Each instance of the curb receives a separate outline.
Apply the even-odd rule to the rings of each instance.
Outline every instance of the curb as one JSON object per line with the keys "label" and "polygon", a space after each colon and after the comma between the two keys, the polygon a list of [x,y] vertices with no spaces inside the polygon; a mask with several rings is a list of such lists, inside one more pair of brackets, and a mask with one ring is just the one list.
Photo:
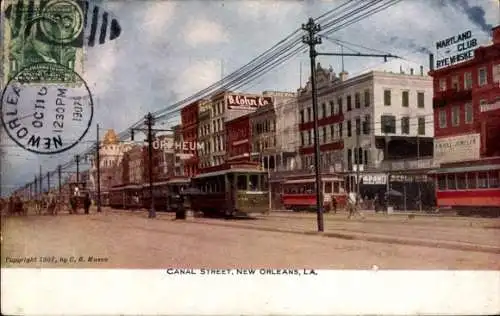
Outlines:
{"label": "curb", "polygon": [[[186,222],[201,225],[209,225],[223,227],[227,227],[270,232],[285,233],[298,235],[315,236],[320,236],[330,238],[335,238],[349,240],[357,240],[382,243],[393,244],[439,248],[464,251],[472,251],[497,254],[500,254],[500,247],[485,245],[439,240],[433,240],[410,238],[400,238],[391,236],[375,234],[346,233],[333,230],[328,232],[304,231],[300,231],[291,229],[267,227],[263,227],[246,225],[236,225],[228,221],[221,222],[211,221],[204,221],[188,220],[194,218],[190,217]],[[111,210],[111,212],[124,213],[130,213],[130,211],[122,210]]]}
{"label": "curb", "polygon": [[349,240],[357,240],[382,243],[393,244],[428,247],[449,249],[453,250],[470,251],[482,252],[487,253],[500,254],[500,247],[475,244],[470,244],[439,240],[431,240],[407,238],[397,238],[390,236],[371,234],[345,233],[332,231],[328,232],[302,231],[287,229],[241,225],[234,225],[228,222],[222,223],[189,221],[189,223],[226,227],[265,231],[270,232],[287,233],[299,235],[316,236]]}

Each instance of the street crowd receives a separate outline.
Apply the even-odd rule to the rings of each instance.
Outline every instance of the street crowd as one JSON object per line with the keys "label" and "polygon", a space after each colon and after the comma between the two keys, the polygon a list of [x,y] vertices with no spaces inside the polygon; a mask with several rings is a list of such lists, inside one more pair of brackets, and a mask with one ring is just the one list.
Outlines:
{"label": "street crowd", "polygon": [[57,215],[58,213],[67,211],[71,214],[78,214],[78,209],[83,208],[85,214],[89,214],[89,210],[92,202],[88,193],[87,193],[82,197],[76,196],[72,196],[68,199],[63,197],[63,195],[51,193],[46,193],[38,199],[23,199],[18,195],[13,195],[6,199],[0,199],[0,208],[2,215],[17,215],[26,216],[31,211],[38,215]]}

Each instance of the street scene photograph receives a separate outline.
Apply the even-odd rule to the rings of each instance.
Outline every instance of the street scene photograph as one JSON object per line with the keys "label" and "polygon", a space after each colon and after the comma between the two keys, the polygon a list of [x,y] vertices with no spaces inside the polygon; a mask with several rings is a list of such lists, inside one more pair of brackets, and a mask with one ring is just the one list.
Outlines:
{"label": "street scene photograph", "polygon": [[223,275],[227,269],[268,269],[274,274],[312,274],[317,270],[500,270],[500,2],[496,0],[290,0],[194,1],[7,0],[1,2],[1,47],[2,51],[0,153],[1,268],[120,269],[166,269],[169,274],[189,274],[196,268]]}

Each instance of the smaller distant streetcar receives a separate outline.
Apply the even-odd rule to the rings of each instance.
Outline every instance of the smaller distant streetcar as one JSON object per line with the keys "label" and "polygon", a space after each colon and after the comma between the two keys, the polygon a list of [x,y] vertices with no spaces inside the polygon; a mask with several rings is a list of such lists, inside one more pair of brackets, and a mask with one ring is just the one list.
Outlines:
{"label": "smaller distant streetcar", "polygon": [[191,195],[191,209],[196,212],[201,212],[204,216],[233,218],[240,217],[249,217],[249,213],[265,213],[269,211],[269,202],[267,173],[260,168],[257,163],[249,162],[235,164],[227,163],[217,167],[213,167],[192,178],[192,186],[197,189],[197,193]]}
{"label": "smaller distant streetcar", "polygon": [[439,209],[448,209],[456,211],[458,215],[467,216],[478,215],[486,217],[500,217],[500,158],[482,162],[467,162],[447,165],[440,168],[433,172],[436,180],[436,195],[437,205]]}
{"label": "smaller distant streetcar", "polygon": [[[314,174],[309,175],[295,176],[290,176],[286,177],[283,183],[282,204],[285,208],[296,211],[313,210],[316,208],[316,179]],[[346,202],[346,194],[344,188],[344,179],[342,176],[334,174],[322,175],[321,192],[321,196],[323,200],[324,211],[327,212],[336,208],[344,207]]]}

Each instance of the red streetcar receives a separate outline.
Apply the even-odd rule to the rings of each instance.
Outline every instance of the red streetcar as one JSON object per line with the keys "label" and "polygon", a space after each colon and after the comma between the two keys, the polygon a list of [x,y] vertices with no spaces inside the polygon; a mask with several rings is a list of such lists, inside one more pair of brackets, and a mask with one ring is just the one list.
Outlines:
{"label": "red streetcar", "polygon": [[[305,176],[291,176],[286,178],[283,184],[282,204],[286,209],[290,209],[295,211],[306,210],[310,210],[316,208],[316,192],[315,188],[316,184],[315,175],[307,175]],[[323,199],[324,211],[327,212],[333,208],[332,198],[335,198],[337,209],[345,206],[347,196],[344,187],[344,181],[343,177],[336,175],[323,175],[322,180],[321,192]]]}
{"label": "red streetcar", "polygon": [[436,198],[438,208],[456,210],[458,215],[468,216],[473,215],[478,215],[490,217],[500,217],[500,159],[496,159],[486,164],[484,163],[475,165],[472,163],[463,163],[439,169],[435,171],[436,177]]}

